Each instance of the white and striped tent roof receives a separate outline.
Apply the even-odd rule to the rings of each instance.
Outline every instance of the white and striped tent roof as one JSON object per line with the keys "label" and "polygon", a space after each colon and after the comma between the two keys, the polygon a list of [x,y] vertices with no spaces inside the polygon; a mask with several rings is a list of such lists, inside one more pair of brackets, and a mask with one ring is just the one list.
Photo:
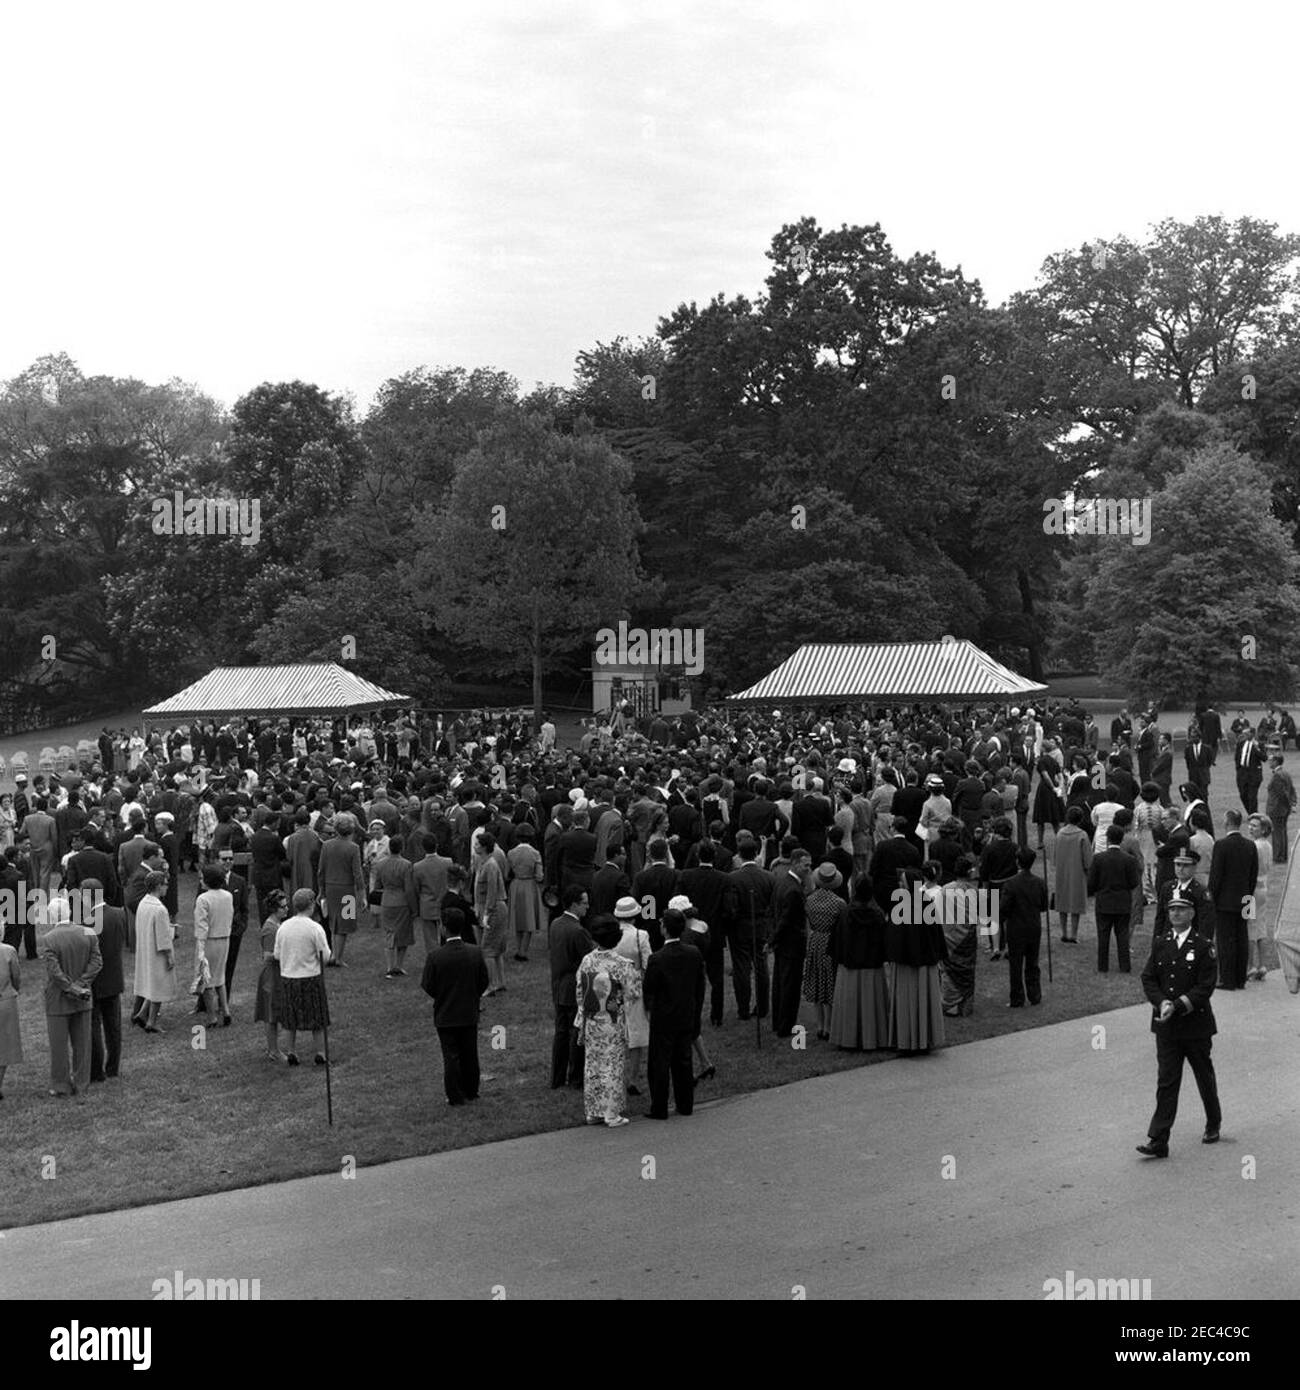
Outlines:
{"label": "white and striped tent roof", "polygon": [[142,711],[146,720],[183,720],[237,715],[276,716],[328,715],[368,711],[409,703],[410,697],[386,690],[332,662],[217,668],[172,697]]}
{"label": "white and striped tent roof", "polygon": [[750,688],[729,698],[735,702],[820,703],[834,700],[897,703],[1020,699],[1044,694],[1046,686],[1029,681],[997,662],[968,640],[950,640],[914,643],[811,643],[801,646],[791,657]]}

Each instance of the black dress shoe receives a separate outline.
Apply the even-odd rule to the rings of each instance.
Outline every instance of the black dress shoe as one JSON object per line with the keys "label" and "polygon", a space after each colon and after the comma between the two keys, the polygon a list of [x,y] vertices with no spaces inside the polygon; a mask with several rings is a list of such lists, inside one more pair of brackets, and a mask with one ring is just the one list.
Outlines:
{"label": "black dress shoe", "polygon": [[1162,1158],[1168,1157],[1169,1151],[1167,1145],[1161,1145],[1149,1140],[1146,1144],[1136,1146],[1136,1151],[1145,1157]]}
{"label": "black dress shoe", "polygon": [[1207,1144],[1212,1144],[1220,1141],[1220,1132],[1218,1128],[1211,1128],[1207,1127],[1202,1137],[1202,1143]]}

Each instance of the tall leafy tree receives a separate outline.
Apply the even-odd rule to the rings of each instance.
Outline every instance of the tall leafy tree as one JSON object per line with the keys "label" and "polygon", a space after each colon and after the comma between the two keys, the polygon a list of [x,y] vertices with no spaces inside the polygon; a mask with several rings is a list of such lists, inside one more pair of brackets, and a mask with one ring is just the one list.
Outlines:
{"label": "tall leafy tree", "polygon": [[541,716],[543,676],[548,661],[580,643],[594,644],[598,629],[624,618],[643,587],[636,542],[639,520],[631,493],[631,468],[595,433],[561,435],[544,416],[522,414],[489,428],[458,462],[445,505],[421,512],[417,532],[419,549],[406,568],[405,579],[413,593],[424,596],[439,630],[482,650],[499,675],[531,673],[535,713]]}

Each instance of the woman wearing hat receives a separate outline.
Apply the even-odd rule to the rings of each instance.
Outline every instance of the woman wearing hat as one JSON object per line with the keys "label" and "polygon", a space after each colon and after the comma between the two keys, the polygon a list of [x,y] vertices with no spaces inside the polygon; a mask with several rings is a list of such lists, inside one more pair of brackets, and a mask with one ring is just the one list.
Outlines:
{"label": "woman wearing hat", "polygon": [[920,815],[919,828],[926,833],[926,846],[925,857],[930,858],[930,848],[939,838],[941,827],[952,818],[952,803],[946,795],[942,776],[930,773],[925,782],[925,788],[928,794]]}
{"label": "woman wearing hat", "polygon": [[[535,829],[528,821],[516,821],[514,831],[515,843],[506,855],[508,867],[508,908],[509,930],[515,942],[514,960],[527,963],[530,942],[534,934],[540,932],[546,919],[543,898],[543,887],[546,875],[542,857],[535,845]],[[527,811],[527,803],[520,801],[520,805]]]}
{"label": "woman wearing hat", "polygon": [[[620,925],[623,934],[615,950],[623,957],[631,962],[644,988],[644,973],[651,954],[651,945],[648,932],[640,928],[641,907],[637,899],[627,896],[619,899],[614,909],[614,916]],[[649,1038],[649,1019],[642,997],[628,1003],[626,1016],[628,1040],[628,1095],[641,1095],[640,1084],[644,1078]]]}
{"label": "woman wearing hat", "polygon": [[817,1013],[817,1037],[822,1040],[830,1039],[831,1014],[834,995],[835,967],[830,954],[831,933],[841,929],[848,913],[848,906],[838,892],[843,882],[842,876],[833,863],[822,862],[813,874],[813,889],[805,903],[808,931],[807,948],[804,964],[802,993],[805,1000],[815,1006]]}
{"label": "woman wearing hat", "polygon": [[596,948],[583,957],[577,970],[578,1034],[584,1053],[584,1108],[588,1125],[603,1122],[611,1128],[629,1123],[623,1112],[626,1101],[626,1069],[628,1038],[626,1012],[629,1003],[641,996],[641,980],[635,966],[616,950],[624,934],[617,920],[604,914],[587,925]]}

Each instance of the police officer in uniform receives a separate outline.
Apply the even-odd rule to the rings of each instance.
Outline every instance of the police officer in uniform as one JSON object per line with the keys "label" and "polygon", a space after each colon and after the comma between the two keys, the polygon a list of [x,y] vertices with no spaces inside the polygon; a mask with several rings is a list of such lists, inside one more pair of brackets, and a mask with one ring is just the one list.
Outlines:
{"label": "police officer in uniform", "polygon": [[1175,1119],[1184,1061],[1190,1063],[1206,1113],[1206,1127],[1201,1142],[1214,1143],[1220,1139],[1221,1114],[1211,1050],[1216,1024],[1209,1001],[1217,982],[1218,965],[1214,943],[1194,930],[1195,905],[1190,898],[1173,897],[1168,904],[1169,930],[1153,940],[1152,952],[1141,978],[1144,990],[1154,1009],[1151,1031],[1156,1035],[1158,1068],[1157,1105],[1149,1126],[1148,1142],[1136,1148],[1144,1157],[1167,1158],[1169,1134]]}
{"label": "police officer in uniform", "polygon": [[1153,934],[1157,937],[1168,930],[1168,905],[1173,898],[1187,899],[1193,902],[1195,909],[1193,921],[1195,932],[1212,940],[1215,932],[1215,917],[1213,905],[1203,884],[1192,875],[1201,856],[1195,851],[1185,848],[1174,857],[1175,878],[1160,885],[1158,892]]}

